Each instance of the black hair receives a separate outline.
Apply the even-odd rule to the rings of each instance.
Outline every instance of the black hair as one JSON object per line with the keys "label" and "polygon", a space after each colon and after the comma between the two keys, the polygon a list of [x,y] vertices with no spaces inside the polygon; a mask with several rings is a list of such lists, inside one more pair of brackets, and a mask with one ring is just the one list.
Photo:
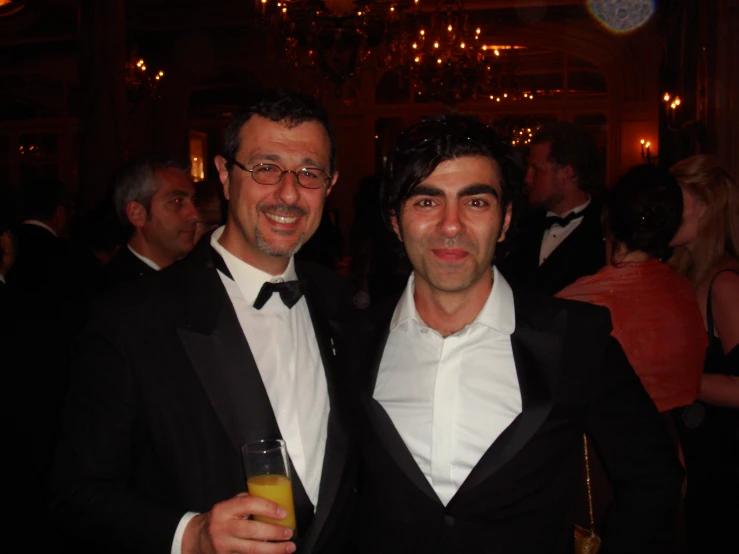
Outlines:
{"label": "black hair", "polygon": [[397,141],[394,153],[389,157],[381,187],[381,199],[385,221],[389,225],[393,215],[399,214],[403,203],[411,196],[413,189],[427,178],[442,162],[465,156],[483,156],[495,161],[499,168],[502,195],[501,204],[504,213],[510,203],[516,207],[514,200],[520,196],[523,173],[508,144],[499,139],[495,131],[474,117],[454,114],[424,119],[403,131]]}
{"label": "black hair", "polygon": [[676,179],[665,169],[649,164],[633,167],[608,191],[603,212],[603,222],[607,235],[617,244],[623,244],[628,251],[642,251],[663,261],[669,258],[671,254],[669,243],[676,233],[681,223],[683,208],[683,199],[680,187]]}
{"label": "black hair", "polygon": [[574,123],[562,121],[545,124],[532,138],[531,144],[550,144],[550,157],[557,165],[562,166],[571,165],[577,178],[578,189],[585,191],[593,191],[601,186],[598,180],[600,164],[600,154],[594,137],[584,128]]}
{"label": "black hair", "polygon": [[24,184],[21,195],[22,205],[21,213],[23,219],[36,219],[42,221],[47,221],[53,218],[57,208],[61,206],[69,209],[74,207],[74,196],[68,186],[58,178],[46,176],[35,179]]}
{"label": "black hair", "polygon": [[323,125],[328,135],[330,142],[330,173],[333,174],[336,168],[336,140],[327,113],[314,97],[308,94],[288,89],[267,90],[254,97],[250,103],[242,107],[233,114],[225,132],[222,155],[226,160],[229,172],[240,147],[240,132],[243,127],[254,114],[275,122],[284,123],[291,127],[297,126],[305,122],[316,121]]}

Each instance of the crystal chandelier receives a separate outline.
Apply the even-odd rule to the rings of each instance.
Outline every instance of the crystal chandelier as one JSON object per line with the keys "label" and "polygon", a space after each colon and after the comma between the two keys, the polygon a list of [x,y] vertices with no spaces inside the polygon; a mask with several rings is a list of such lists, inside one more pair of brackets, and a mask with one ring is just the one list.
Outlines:
{"label": "crystal chandelier", "polygon": [[372,66],[379,67],[383,65],[396,28],[400,25],[406,3],[401,0],[262,0],[262,16],[268,20],[271,31],[269,52],[285,65],[321,74],[334,84],[338,95],[345,80]]}

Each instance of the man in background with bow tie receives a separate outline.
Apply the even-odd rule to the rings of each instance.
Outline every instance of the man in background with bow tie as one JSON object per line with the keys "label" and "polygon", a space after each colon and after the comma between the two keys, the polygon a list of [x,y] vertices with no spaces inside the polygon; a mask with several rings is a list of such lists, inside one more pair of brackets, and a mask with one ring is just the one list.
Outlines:
{"label": "man in background with bow tie", "polygon": [[548,294],[554,294],[581,277],[595,273],[605,265],[605,245],[602,234],[600,204],[592,195],[597,191],[599,156],[598,148],[592,135],[583,128],[570,122],[556,122],[543,127],[533,136],[525,179],[526,192],[531,210],[519,223],[519,236],[513,239],[510,253],[499,262],[500,269],[512,282],[526,284]]}
{"label": "man in background with bow tie", "polygon": [[[335,141],[326,113],[311,96],[285,91],[265,93],[233,117],[226,131],[223,154],[214,159],[229,207],[226,224],[202,239],[187,258],[111,296],[97,307],[81,340],[80,353],[64,414],[54,476],[53,510],[64,531],[92,551],[160,554],[291,553],[342,553],[355,490],[351,435],[345,412],[341,369],[336,363],[341,327],[337,324],[351,306],[348,286],[329,270],[293,261],[295,252],[316,232],[326,198],[337,181]],[[289,453],[297,518],[297,540],[285,527],[252,521],[251,514],[283,519],[285,511],[269,501],[247,495],[239,449],[248,442],[282,437]]]}

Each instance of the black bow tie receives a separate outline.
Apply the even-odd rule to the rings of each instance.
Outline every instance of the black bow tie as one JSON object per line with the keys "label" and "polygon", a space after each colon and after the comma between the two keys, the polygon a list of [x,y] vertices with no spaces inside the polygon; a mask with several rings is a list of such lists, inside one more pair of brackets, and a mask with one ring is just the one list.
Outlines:
{"label": "black bow tie", "polygon": [[583,217],[584,215],[583,211],[579,212],[572,212],[563,218],[555,215],[546,216],[545,221],[545,228],[548,229],[556,224],[564,228],[570,223],[575,220]]}
{"label": "black bow tie", "polygon": [[264,283],[253,305],[258,311],[262,308],[275,292],[279,293],[282,301],[288,308],[292,308],[300,299],[304,293],[304,285],[300,280],[275,283],[269,282]]}

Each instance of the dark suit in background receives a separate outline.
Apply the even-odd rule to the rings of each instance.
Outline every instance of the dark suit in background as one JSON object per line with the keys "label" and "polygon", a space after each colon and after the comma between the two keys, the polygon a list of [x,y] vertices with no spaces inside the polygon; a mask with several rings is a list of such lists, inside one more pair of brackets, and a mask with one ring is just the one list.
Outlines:
{"label": "dark suit in background", "polygon": [[471,552],[506,554],[570,554],[573,550],[573,507],[579,483],[583,452],[582,433],[586,431],[603,459],[618,492],[603,529],[603,553],[653,553],[671,524],[663,518],[677,503],[683,471],[656,410],[615,339],[610,337],[610,318],[605,309],[530,293],[514,292],[516,327],[511,339],[524,410],[491,445],[446,507],[438,498],[381,404],[372,397],[395,303],[391,302],[376,310],[355,335],[362,344],[353,350],[362,362],[359,378],[361,403],[358,408],[363,461],[360,479],[360,496],[358,548],[361,553],[405,554],[409,553],[440,554]]}
{"label": "dark suit in background", "polygon": [[100,270],[100,278],[99,287],[103,289],[110,289],[120,284],[145,275],[149,275],[155,273],[155,269],[148,265],[132,253],[128,246],[125,243],[119,250],[112,260]]}
{"label": "dark suit in background", "polygon": [[539,266],[542,239],[546,229],[545,210],[535,210],[522,219],[518,236],[510,253],[502,259],[499,268],[510,283],[529,286],[546,294],[553,295],[583,276],[594,274],[605,265],[605,246],[601,224],[601,207],[599,202],[593,201],[585,208],[582,221],[563,242],[559,244],[545,261]]}
{"label": "dark suit in background", "polygon": [[[145,279],[135,280],[104,301],[105,307],[93,310],[90,321],[81,338],[81,357],[75,364],[69,397],[65,406],[53,484],[52,515],[77,543],[97,552],[169,553],[177,525],[186,511],[206,512],[217,503],[246,490],[239,448],[246,442],[279,436],[276,420],[259,373],[229,297],[218,274],[209,240],[203,240],[188,258]],[[348,308],[348,295],[340,294],[347,286],[332,273],[317,266],[297,264],[298,276],[308,282],[307,300],[327,378],[330,406],[326,452],[320,487],[319,502],[311,524],[300,532],[299,552],[341,553],[353,502],[355,465],[341,372],[335,362],[341,328],[338,322]],[[299,518],[301,501],[308,500],[295,473],[294,487]]]}

